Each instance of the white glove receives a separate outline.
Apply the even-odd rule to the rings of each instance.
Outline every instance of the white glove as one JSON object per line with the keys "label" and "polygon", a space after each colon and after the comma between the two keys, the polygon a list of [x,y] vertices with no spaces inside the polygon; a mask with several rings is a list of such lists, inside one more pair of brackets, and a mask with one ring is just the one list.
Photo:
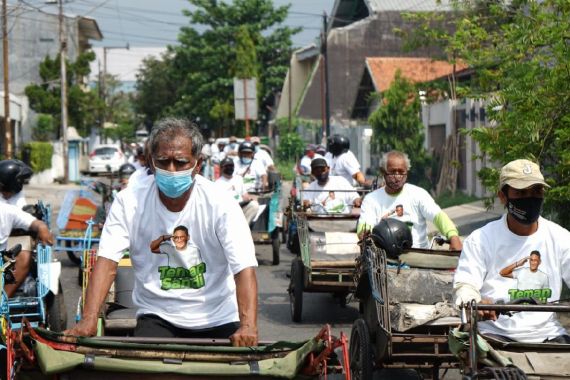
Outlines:
{"label": "white glove", "polygon": [[461,304],[465,304],[470,302],[474,299],[477,303],[481,301],[481,296],[479,290],[472,285],[467,283],[456,283],[454,286],[454,291],[455,305],[459,307]]}

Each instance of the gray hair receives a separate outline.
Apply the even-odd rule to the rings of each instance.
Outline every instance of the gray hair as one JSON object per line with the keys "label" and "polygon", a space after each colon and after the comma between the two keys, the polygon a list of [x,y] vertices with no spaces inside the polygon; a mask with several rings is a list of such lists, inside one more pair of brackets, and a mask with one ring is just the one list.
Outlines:
{"label": "gray hair", "polygon": [[151,154],[155,152],[158,148],[159,143],[166,141],[171,141],[176,138],[184,137],[190,139],[192,143],[192,147],[191,152],[194,157],[198,158],[201,152],[203,146],[204,140],[197,124],[187,119],[171,118],[164,118],[157,122],[152,129],[149,138],[149,145]]}
{"label": "gray hair", "polygon": [[387,172],[387,165],[390,158],[394,156],[403,159],[405,162],[408,171],[411,167],[411,164],[409,158],[407,154],[396,150],[393,150],[383,154],[379,164],[381,170],[385,173]]}

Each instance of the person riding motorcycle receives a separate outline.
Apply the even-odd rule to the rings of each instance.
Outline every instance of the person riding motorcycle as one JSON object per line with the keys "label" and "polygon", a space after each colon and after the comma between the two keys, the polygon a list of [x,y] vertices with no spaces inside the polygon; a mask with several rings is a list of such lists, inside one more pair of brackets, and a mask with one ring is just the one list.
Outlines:
{"label": "person riding motorcycle", "polygon": [[7,296],[12,297],[26,278],[30,270],[32,259],[31,253],[34,247],[34,242],[30,236],[9,236],[15,227],[36,233],[38,240],[45,244],[53,245],[53,237],[46,224],[23,210],[22,207],[26,206],[26,201],[22,190],[24,182],[32,176],[33,172],[31,168],[21,161],[17,160],[2,160],[0,164],[0,196],[0,203],[5,203],[0,209],[0,250],[18,244],[22,244],[22,250],[16,258],[15,271],[14,269],[15,282],[4,287]]}
{"label": "person riding motorcycle", "polygon": [[27,204],[23,191],[22,191],[24,182],[28,180],[33,174],[32,169],[22,161],[14,159],[0,161],[0,192],[2,196],[0,198],[0,203],[5,203],[14,205],[21,209]]}
{"label": "person riding motorcycle", "polygon": [[355,180],[357,184],[363,186],[368,186],[372,183],[368,182],[360,169],[360,164],[354,155],[350,150],[350,141],[344,136],[336,134],[328,138],[328,151],[325,157],[331,169],[331,175],[341,176],[348,180],[352,185]]}
{"label": "person riding motorcycle", "polygon": [[255,149],[254,145],[248,141],[244,141],[239,145],[238,152],[238,157],[234,160],[235,166],[235,170],[234,174],[242,177],[243,179],[245,191],[253,191],[268,187],[268,178],[266,170],[262,163],[258,160],[254,159]]}

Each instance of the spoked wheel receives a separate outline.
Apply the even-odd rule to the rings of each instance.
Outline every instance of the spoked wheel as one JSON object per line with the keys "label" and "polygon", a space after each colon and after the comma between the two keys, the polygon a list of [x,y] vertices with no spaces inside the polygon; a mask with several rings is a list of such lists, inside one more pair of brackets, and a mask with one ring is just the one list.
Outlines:
{"label": "spoked wheel", "polygon": [[273,259],[272,264],[275,265],[279,265],[280,261],[280,245],[281,247],[280,233],[279,228],[275,228],[271,235],[272,243],[272,249]]}
{"label": "spoked wheel", "polygon": [[355,380],[371,380],[373,376],[373,366],[369,330],[366,322],[362,319],[357,319],[354,323],[351,332],[350,344],[349,349],[350,362],[351,378]]}
{"label": "spoked wheel", "polygon": [[289,290],[291,313],[292,320],[295,322],[301,322],[302,316],[303,293],[304,287],[304,266],[302,261],[300,258],[296,258],[292,261],[291,270],[291,274]]}

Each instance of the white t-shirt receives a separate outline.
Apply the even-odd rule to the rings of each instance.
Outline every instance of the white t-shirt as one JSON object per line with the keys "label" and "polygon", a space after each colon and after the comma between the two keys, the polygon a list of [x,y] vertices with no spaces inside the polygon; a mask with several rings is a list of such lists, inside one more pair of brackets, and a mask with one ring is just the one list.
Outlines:
{"label": "white t-shirt", "polygon": [[[497,301],[509,302],[519,298],[533,297],[542,302],[559,300],[563,280],[570,285],[570,232],[558,225],[541,217],[538,221],[538,230],[530,236],[520,236],[511,232],[507,225],[506,214],[501,219],[494,221],[475,231],[464,241],[463,248],[454,279],[455,283],[466,283],[481,291],[481,297]],[[540,342],[566,333],[564,329],[550,312],[519,312],[512,316],[500,315],[497,321],[481,321],[478,325],[481,332],[501,335],[523,342]],[[520,279],[526,277],[523,270],[529,267],[528,261],[523,268],[512,271],[513,279],[499,275],[501,270],[517,261],[527,257],[535,250],[541,253],[541,262],[538,269],[547,276],[547,282],[521,283]]]}
{"label": "white t-shirt", "polygon": [[243,199],[243,194],[246,192],[244,188],[243,178],[238,175],[234,175],[229,179],[223,176],[222,176],[215,181],[216,185],[223,189],[224,191],[228,191],[232,194],[230,195],[240,203]]}
{"label": "white t-shirt", "polygon": [[275,165],[274,164],[274,162],[272,158],[269,153],[266,150],[259,148],[258,149],[255,153],[254,158],[255,160],[259,160],[266,169],[267,169],[267,167]]}
{"label": "white t-shirt", "polygon": [[148,168],[141,165],[129,178],[127,186],[130,187],[136,186],[141,181],[146,177],[149,176],[148,172]]}
{"label": "white t-shirt", "polygon": [[21,229],[28,230],[36,218],[30,214],[21,210],[17,206],[7,204],[0,206],[0,250],[13,247],[7,247],[7,241],[12,229]]}
{"label": "white t-shirt", "polygon": [[238,156],[234,160],[234,176],[237,175],[243,177],[244,189],[247,191],[252,191],[257,188],[261,188],[262,184],[261,177],[267,174],[266,170],[262,163],[258,160],[254,158],[251,164],[243,164]]}
{"label": "white t-shirt", "polygon": [[360,165],[358,161],[354,155],[350,150],[335,157],[329,152],[326,153],[325,158],[327,160],[330,170],[331,175],[335,175],[344,177],[348,181],[352,184],[354,183],[353,175],[360,172]]}
{"label": "white t-shirt", "polygon": [[8,204],[13,205],[21,209],[25,206],[27,205],[27,203],[23,190],[13,195],[8,199],[5,199],[1,194],[0,197],[0,204]]}
{"label": "white t-shirt", "polygon": [[[192,244],[189,239],[186,247],[184,250],[180,251],[176,248],[172,241],[165,241],[160,244],[160,255],[166,255],[167,265],[172,268],[182,268],[190,270],[192,267],[197,272],[201,272],[204,264],[199,247]],[[203,282],[203,276],[195,282]]]}
{"label": "white t-shirt", "polygon": [[[137,315],[154,314],[179,327],[192,329],[213,327],[239,320],[234,275],[246,268],[257,266],[254,247],[249,228],[241,209],[228,193],[197,174],[190,197],[182,212],[171,212],[162,204],[153,176],[148,176],[135,187],[128,187],[118,194],[112,205],[103,230],[98,255],[117,262],[122,258],[124,250],[129,249],[135,276],[135,283],[133,291],[133,302],[138,308]],[[187,227],[190,239],[188,244],[198,248],[204,265],[194,270],[179,269],[171,267],[165,255],[155,254],[150,251],[150,242],[162,235],[171,234],[179,224]]]}
{"label": "white t-shirt", "polygon": [[[371,226],[378,224],[383,217],[396,217],[411,226],[413,242],[413,246],[419,248],[429,248],[429,243],[427,237],[427,221],[433,221],[436,215],[440,213],[441,209],[427,191],[420,187],[406,183],[402,189],[398,194],[393,195],[386,193],[385,188],[380,188],[365,196],[361,206],[361,211],[359,220],[359,224],[364,223]],[[396,214],[396,206],[400,205],[403,207],[403,214],[401,217]]]}
{"label": "white t-shirt", "polygon": [[[299,166],[303,172],[302,174],[310,175],[311,173],[311,161],[317,158],[325,158],[321,155],[316,153],[315,154],[313,158],[311,158],[305,154],[301,159],[299,163]],[[350,184],[353,181],[349,181]]]}
{"label": "white t-shirt", "polygon": [[[349,212],[354,200],[358,198],[359,194],[354,189],[348,181],[342,177],[338,176],[329,176],[329,180],[324,186],[320,186],[317,180],[310,183],[307,189],[303,190],[302,193],[303,200],[309,200],[312,205],[316,207],[311,206],[314,212],[319,212],[324,209],[325,212],[342,213]],[[337,190],[343,190],[338,193]]]}
{"label": "white t-shirt", "polygon": [[549,287],[549,282],[547,274],[539,270],[532,272],[529,267],[516,268],[512,273],[513,278],[517,279],[517,289],[544,289]]}

